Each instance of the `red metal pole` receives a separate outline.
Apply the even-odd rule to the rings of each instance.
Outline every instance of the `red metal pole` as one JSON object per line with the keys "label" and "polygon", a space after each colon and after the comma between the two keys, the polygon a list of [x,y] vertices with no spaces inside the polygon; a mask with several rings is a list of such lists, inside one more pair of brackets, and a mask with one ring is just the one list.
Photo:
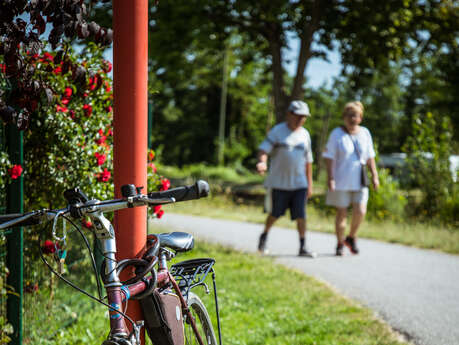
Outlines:
{"label": "red metal pole", "polygon": [[[145,186],[143,192],[146,192],[147,184],[147,99],[148,21],[148,0],[113,0],[113,21],[114,39],[113,43],[114,79],[114,176],[115,196],[120,197],[120,187],[125,184],[134,184],[138,186]],[[147,214],[146,207],[137,207],[116,212],[114,221],[117,238],[117,259],[140,257],[145,248],[146,240],[146,220]],[[141,319],[141,312],[139,304],[132,300],[129,304],[128,314],[135,320]]]}

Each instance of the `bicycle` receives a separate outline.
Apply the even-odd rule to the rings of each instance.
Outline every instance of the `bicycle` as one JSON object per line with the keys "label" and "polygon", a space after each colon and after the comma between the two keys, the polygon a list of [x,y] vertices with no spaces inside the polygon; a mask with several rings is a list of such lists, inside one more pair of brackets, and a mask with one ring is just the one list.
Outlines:
{"label": "bicycle", "polygon": [[[99,280],[97,279],[99,294],[98,298],[81,289],[65,278],[52,267],[41,253],[41,258],[50,270],[69,285],[107,307],[109,311],[110,331],[102,345],[140,345],[140,331],[143,326],[154,345],[180,345],[184,344],[217,345],[215,333],[205,305],[191,289],[204,285],[206,293],[211,292],[204,281],[208,274],[212,273],[219,341],[221,345],[221,331],[215,273],[213,267],[215,260],[210,258],[196,259],[179,262],[168,268],[168,263],[177,253],[189,251],[195,246],[192,234],[177,232],[147,235],[147,246],[142,258],[116,260],[116,240],[113,226],[103,213],[145,205],[154,206],[206,197],[210,191],[206,181],[198,181],[194,185],[178,187],[164,191],[141,194],[141,189],[132,185],[121,186],[122,198],[110,200],[90,200],[79,188],[69,189],[63,193],[68,203],[67,207],[53,210],[45,209],[22,214],[0,215],[0,230],[15,226],[27,226],[39,224],[46,220],[52,224],[52,236],[56,241],[65,243],[67,233],[64,225],[59,233],[57,223],[62,219],[71,224],[82,234],[75,221],[80,221],[87,216],[93,221],[92,230],[102,246],[103,262],[100,273],[106,292],[106,301],[101,297]],[[144,320],[135,323],[126,313],[129,299],[139,300]],[[135,268],[135,276],[125,281],[120,281],[120,273],[128,268]],[[95,272],[97,268],[87,238],[83,235]],[[56,246],[57,260],[64,254]],[[132,324],[132,332],[127,328],[126,320]]]}

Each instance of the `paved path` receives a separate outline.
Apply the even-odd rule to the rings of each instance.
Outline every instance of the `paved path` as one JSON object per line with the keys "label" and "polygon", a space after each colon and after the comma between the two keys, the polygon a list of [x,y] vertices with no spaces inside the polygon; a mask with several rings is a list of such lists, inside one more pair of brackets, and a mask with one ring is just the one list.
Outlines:
{"label": "paved path", "polygon": [[[423,250],[370,240],[359,239],[359,245],[362,253],[357,256],[346,255],[340,259],[334,256],[335,239],[332,235],[314,232],[308,233],[308,246],[319,254],[316,259],[297,257],[298,243],[296,230],[283,229],[274,227],[268,239],[268,245],[270,252],[278,262],[297,269],[331,284],[339,291],[373,309],[395,329],[406,335],[414,342],[421,345],[459,345],[459,256],[449,255],[427,250]],[[254,252],[262,226],[254,224],[181,215],[168,213],[160,220],[160,224],[169,226],[178,230],[190,232],[199,238],[227,245],[246,252]]]}

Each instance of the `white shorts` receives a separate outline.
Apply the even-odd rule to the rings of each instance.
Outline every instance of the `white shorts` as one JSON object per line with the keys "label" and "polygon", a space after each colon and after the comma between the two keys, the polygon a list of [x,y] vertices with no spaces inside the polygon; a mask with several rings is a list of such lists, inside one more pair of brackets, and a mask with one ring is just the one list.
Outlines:
{"label": "white shorts", "polygon": [[362,188],[361,190],[353,191],[345,191],[341,190],[329,191],[327,192],[326,203],[327,205],[334,206],[340,208],[346,208],[350,206],[350,204],[361,204],[366,205],[368,201],[369,195],[369,188]]}

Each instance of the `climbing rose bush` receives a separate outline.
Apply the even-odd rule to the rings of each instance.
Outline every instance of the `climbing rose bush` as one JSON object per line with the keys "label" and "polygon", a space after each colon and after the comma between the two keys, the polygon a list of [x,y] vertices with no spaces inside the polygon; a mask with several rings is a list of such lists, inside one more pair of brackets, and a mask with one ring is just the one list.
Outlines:
{"label": "climbing rose bush", "polygon": [[[103,58],[101,48],[91,42],[82,51],[77,53],[69,46],[65,59],[47,51],[34,57],[36,78],[43,80],[50,86],[52,102],[47,106],[32,107],[35,112],[27,130],[24,131],[24,166],[11,164],[7,154],[0,151],[0,181],[3,186],[22,175],[24,176],[25,209],[30,209],[59,207],[66,203],[63,198],[63,191],[77,186],[91,198],[104,199],[113,197],[113,102],[112,81],[108,74],[112,69],[111,63]],[[157,169],[153,162],[155,155],[153,151],[148,152],[148,191],[170,188],[169,181],[157,175]],[[87,72],[85,78],[75,78],[75,74],[71,69],[63,68],[63,61],[83,66]],[[5,78],[0,78],[0,87],[6,83]],[[26,50],[23,54],[30,57]]]}

